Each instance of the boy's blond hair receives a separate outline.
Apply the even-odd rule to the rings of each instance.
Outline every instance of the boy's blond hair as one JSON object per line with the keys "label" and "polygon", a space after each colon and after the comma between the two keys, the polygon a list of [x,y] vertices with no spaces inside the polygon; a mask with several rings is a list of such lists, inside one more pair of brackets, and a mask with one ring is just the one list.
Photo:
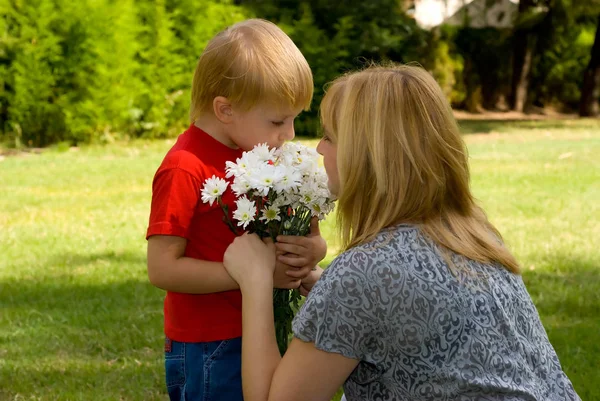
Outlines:
{"label": "boy's blond hair", "polygon": [[348,249],[371,240],[384,228],[399,223],[410,223],[419,225],[422,231],[445,249],[480,262],[498,262],[512,272],[519,272],[519,266],[512,254],[498,241],[500,234],[488,220],[482,209],[477,206],[469,188],[469,171],[467,151],[451,109],[441,89],[429,73],[420,67],[392,65],[376,66],[338,78],[328,89],[321,103],[321,119],[326,134],[337,146],[337,162],[340,184],[338,206],[338,218],[344,248]]}
{"label": "boy's blond hair", "polygon": [[313,79],[311,70],[305,58],[293,42],[281,29],[271,22],[259,19],[250,19],[238,23],[217,34],[207,45],[198,62],[193,78],[190,113],[190,119],[193,124],[203,113],[212,110],[213,99],[218,96],[224,96],[242,110],[247,110],[260,103],[284,104],[296,108],[308,109],[313,95]]}

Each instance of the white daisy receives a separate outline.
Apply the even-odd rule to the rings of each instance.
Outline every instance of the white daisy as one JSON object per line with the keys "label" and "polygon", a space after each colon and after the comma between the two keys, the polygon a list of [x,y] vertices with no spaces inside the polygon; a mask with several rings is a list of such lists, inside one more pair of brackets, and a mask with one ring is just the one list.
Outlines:
{"label": "white daisy", "polygon": [[277,192],[287,192],[294,189],[298,188],[302,181],[302,175],[300,171],[292,167],[282,165],[280,166],[281,174],[281,178],[275,183],[274,188]]}
{"label": "white daisy", "polygon": [[262,196],[268,196],[269,190],[275,186],[275,184],[279,182],[283,176],[283,170],[281,167],[268,164],[263,164],[252,176],[248,177],[252,188],[256,189]]}
{"label": "white daisy", "polygon": [[237,208],[233,214],[233,218],[238,221],[238,226],[242,226],[243,229],[245,229],[249,223],[253,221],[256,214],[256,209],[255,202],[250,200],[246,196],[242,196],[237,200],[235,201]]}
{"label": "white daisy", "polygon": [[201,192],[201,196],[203,203],[209,203],[211,207],[215,201],[224,193],[227,188],[229,184],[226,180],[217,177],[213,175],[213,176],[205,181],[203,188]]}
{"label": "white daisy", "polygon": [[266,142],[262,144],[257,145],[252,149],[252,153],[256,155],[257,159],[262,162],[266,162],[271,161],[275,158],[275,155],[276,149],[269,149],[269,148]]}
{"label": "white daisy", "polygon": [[235,163],[228,161],[226,163],[226,177],[229,178],[233,176],[238,177],[250,174],[254,170],[266,162],[261,161],[257,155],[251,152],[244,152],[241,158],[236,159]]}
{"label": "white daisy", "polygon": [[276,220],[281,221],[281,218],[279,214],[279,208],[275,206],[271,205],[271,206],[267,207],[262,210],[262,215],[260,218],[261,222],[262,221],[266,220],[267,223],[271,221]]}
{"label": "white daisy", "polygon": [[242,176],[240,177],[236,177],[231,187],[235,194],[238,197],[245,194],[252,188],[250,183],[246,177]]}

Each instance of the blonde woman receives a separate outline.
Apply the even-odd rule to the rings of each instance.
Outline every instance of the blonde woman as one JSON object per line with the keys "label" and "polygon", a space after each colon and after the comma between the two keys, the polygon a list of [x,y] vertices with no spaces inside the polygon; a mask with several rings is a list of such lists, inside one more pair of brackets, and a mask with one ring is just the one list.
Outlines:
{"label": "blonde woman", "polygon": [[225,253],[225,267],[242,288],[243,304],[242,376],[245,401],[272,400],[329,400],[343,384],[346,400],[580,400],[563,371],[520,275],[518,263],[500,240],[500,236],[470,193],[467,153],[452,112],[438,85],[424,69],[407,66],[373,67],[341,77],[330,86],[320,108],[325,135],[317,148],[324,158],[331,191],[338,196],[338,222],[344,250],[321,276],[319,270],[304,282],[303,288],[312,288],[293,325],[294,338],[284,358],[280,358],[275,341],[271,295],[275,253],[273,244],[262,245],[257,236],[247,235],[235,240]]}

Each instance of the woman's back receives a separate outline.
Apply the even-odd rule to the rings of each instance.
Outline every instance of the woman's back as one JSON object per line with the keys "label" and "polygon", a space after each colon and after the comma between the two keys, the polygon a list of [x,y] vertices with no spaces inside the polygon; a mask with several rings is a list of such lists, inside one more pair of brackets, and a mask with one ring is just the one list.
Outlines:
{"label": "woman's back", "polygon": [[579,400],[569,380],[564,374],[521,277],[501,267],[467,261],[467,268],[454,267],[451,271],[434,243],[423,236],[416,226],[402,225],[382,231],[373,241],[355,247],[337,257],[317,284],[294,322],[294,333],[300,340],[315,342],[317,348],[330,352],[335,352],[362,361],[344,385],[347,400]]}

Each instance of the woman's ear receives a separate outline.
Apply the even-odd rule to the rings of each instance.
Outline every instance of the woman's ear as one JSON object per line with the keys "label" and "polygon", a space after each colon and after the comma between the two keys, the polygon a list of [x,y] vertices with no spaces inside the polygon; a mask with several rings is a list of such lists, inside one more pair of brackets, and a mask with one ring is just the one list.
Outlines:
{"label": "woman's ear", "polygon": [[213,111],[215,115],[218,120],[225,124],[230,124],[233,120],[233,110],[231,102],[225,97],[221,96],[218,96],[213,99]]}

